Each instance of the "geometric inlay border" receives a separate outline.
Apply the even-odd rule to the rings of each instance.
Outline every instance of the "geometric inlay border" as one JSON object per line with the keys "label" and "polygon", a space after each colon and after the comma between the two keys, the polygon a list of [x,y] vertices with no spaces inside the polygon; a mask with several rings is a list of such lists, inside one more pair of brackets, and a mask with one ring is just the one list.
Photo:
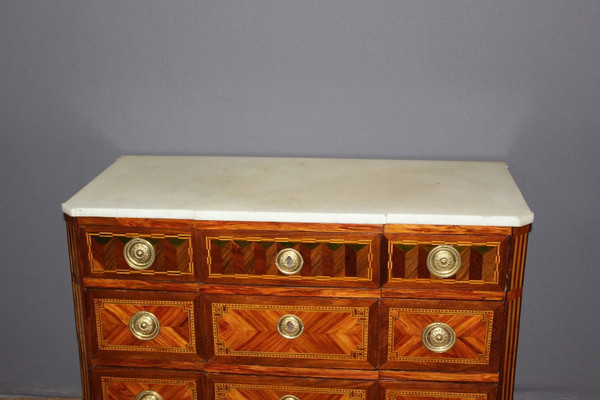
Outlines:
{"label": "geometric inlay border", "polygon": [[422,245],[429,245],[433,246],[446,245],[452,245],[460,247],[467,247],[471,248],[480,246],[491,247],[495,248],[494,265],[494,270],[493,279],[485,280],[472,280],[464,281],[473,284],[499,283],[500,275],[499,269],[501,264],[501,253],[500,251],[502,243],[497,241],[487,242],[459,241],[446,241],[400,240],[388,240],[387,268],[388,282],[413,282],[426,284],[432,282],[448,284],[455,284],[459,281],[452,277],[442,279],[428,278],[401,278],[393,276],[393,256],[394,246],[399,245],[415,246]]}
{"label": "geometric inlay border", "polygon": [[[233,304],[217,303],[212,303],[212,309],[214,348],[215,355],[232,356],[260,357],[283,358],[310,359],[345,360],[367,360],[368,346],[368,331],[369,307],[323,307],[288,305]],[[361,343],[356,346],[354,350],[346,354],[308,353],[299,353],[256,351],[243,351],[231,349],[223,340],[218,340],[221,336],[219,330],[219,320],[225,316],[231,309],[244,310],[268,310],[283,311],[285,314],[299,311],[310,312],[321,312],[350,314],[353,319],[362,326],[362,334]]]}
{"label": "geometric inlay border", "polygon": [[[194,304],[190,301],[163,301],[157,300],[147,301],[133,300],[95,299],[94,304],[98,345],[99,350],[111,350],[152,352],[185,353],[196,354],[194,311]],[[123,305],[148,306],[162,306],[177,307],[187,314],[187,321],[189,325],[189,342],[183,347],[157,347],[129,345],[112,345],[103,339],[103,334],[102,320],[100,312],[104,309],[106,304]]]}
{"label": "geometric inlay border", "polygon": [[[489,363],[492,339],[493,321],[494,311],[466,310],[451,310],[429,309],[399,308],[392,307],[389,309],[388,330],[388,361],[420,362],[450,363],[461,364],[480,364],[484,365]],[[434,314],[436,315],[479,316],[486,325],[485,332],[485,337],[484,352],[479,354],[477,358],[462,358],[458,357],[446,358],[442,357],[438,354],[434,357],[403,356],[394,350],[395,336],[394,338],[395,330],[394,328],[396,320],[400,318],[401,314],[416,314],[427,315]]]}
{"label": "geometric inlay border", "polygon": [[157,239],[161,240],[166,239],[176,239],[188,241],[188,262],[187,271],[157,271],[151,268],[142,270],[138,270],[130,268],[124,269],[116,269],[114,272],[118,274],[130,274],[153,275],[194,275],[193,254],[193,246],[191,238],[191,234],[184,233],[178,234],[167,234],[157,233],[149,234],[127,233],[123,234],[110,232],[86,232],[86,240],[89,263],[94,273],[109,273],[103,269],[95,267],[96,263],[94,262],[91,237],[108,238],[136,238]]}
{"label": "geometric inlay border", "polygon": [[453,400],[457,399],[464,400],[486,400],[489,396],[485,393],[461,393],[447,392],[425,391],[403,390],[386,390],[386,396],[385,400],[402,400],[413,397],[422,398],[433,399],[433,398],[441,400],[451,399]]}
{"label": "geometric inlay border", "polygon": [[183,386],[192,396],[192,400],[198,400],[196,384],[195,380],[175,379],[154,379],[136,378],[114,377],[108,377],[104,376],[101,378],[102,386],[102,392],[103,400],[108,400],[108,391],[111,386],[116,383],[124,383],[147,384],[161,385],[178,386]]}
{"label": "geometric inlay border", "polygon": [[347,396],[348,400],[367,400],[366,396],[367,394],[366,390],[362,389],[323,388],[313,387],[282,386],[270,385],[252,385],[228,383],[215,383],[215,400],[226,400],[229,393],[233,390],[244,389],[262,391],[279,391],[287,393],[294,393],[333,395],[338,395]]}
{"label": "geometric inlay border", "polygon": [[[265,280],[284,279],[321,281],[325,280],[344,281],[371,281],[373,277],[373,257],[372,240],[319,239],[312,237],[290,239],[285,237],[269,238],[265,238],[253,236],[244,237],[224,236],[217,236],[215,237],[206,237],[207,263],[210,278],[234,277],[247,278],[251,276],[254,278],[260,278]],[[338,244],[343,245],[347,244],[368,245],[368,265],[365,277],[335,277],[323,275],[315,276],[307,276],[293,275],[287,276],[268,274],[253,275],[245,274],[236,274],[226,275],[212,272],[212,263],[211,252],[213,240],[224,241],[241,241],[271,243],[309,243]]]}

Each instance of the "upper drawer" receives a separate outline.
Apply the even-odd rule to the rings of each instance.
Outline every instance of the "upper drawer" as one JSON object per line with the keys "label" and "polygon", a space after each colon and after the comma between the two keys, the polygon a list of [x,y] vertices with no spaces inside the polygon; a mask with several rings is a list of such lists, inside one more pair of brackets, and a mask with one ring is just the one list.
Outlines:
{"label": "upper drawer", "polygon": [[171,228],[165,227],[125,226],[84,226],[81,232],[82,256],[85,276],[99,278],[191,281],[197,280],[194,262],[194,231],[191,227]]}
{"label": "upper drawer", "polygon": [[333,299],[255,296],[206,295],[204,303],[204,323],[210,330],[208,341],[210,345],[207,360],[227,364],[233,363],[286,366],[312,366],[373,369],[376,362],[377,344],[376,332],[377,310],[377,302],[373,299]]}
{"label": "upper drawer", "polygon": [[387,234],[387,282],[385,286],[392,287],[499,290],[505,289],[508,240],[507,236],[438,235]]}
{"label": "upper drawer", "polygon": [[376,233],[331,233],[287,231],[230,230],[201,230],[200,237],[203,257],[202,257],[203,279],[208,282],[272,285],[357,287],[377,287],[379,283],[381,237]]}

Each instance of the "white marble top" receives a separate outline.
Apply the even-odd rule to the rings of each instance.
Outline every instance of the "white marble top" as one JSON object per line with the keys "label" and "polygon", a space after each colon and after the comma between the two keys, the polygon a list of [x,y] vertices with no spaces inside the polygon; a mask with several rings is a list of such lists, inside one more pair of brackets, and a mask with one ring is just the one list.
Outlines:
{"label": "white marble top", "polygon": [[161,156],[122,156],[115,163],[62,205],[63,212],[74,217],[82,216],[247,221],[306,222],[385,224],[417,224],[522,226],[533,222],[533,215],[503,162],[426,161],[284,158]]}

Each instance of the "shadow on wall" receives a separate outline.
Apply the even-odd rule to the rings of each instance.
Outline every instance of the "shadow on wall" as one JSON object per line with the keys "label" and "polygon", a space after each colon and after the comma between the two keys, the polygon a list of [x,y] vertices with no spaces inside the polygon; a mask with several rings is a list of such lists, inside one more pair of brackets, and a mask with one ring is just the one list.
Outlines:
{"label": "shadow on wall", "polygon": [[0,364],[0,393],[76,396],[80,393],[79,365],[74,322],[65,226],[60,205],[115,159],[119,151],[104,139],[102,133],[91,128],[85,121],[50,102],[32,101],[15,110],[1,125],[2,134],[0,179],[2,186],[0,223],[3,238],[0,242],[0,252],[3,256],[0,285],[0,342],[2,346],[2,359],[12,361]]}
{"label": "shadow on wall", "polygon": [[[565,393],[564,399],[582,399],[595,398],[600,388],[597,374],[600,358],[598,346],[590,346],[588,333],[600,331],[600,320],[589,316],[597,314],[597,306],[600,302],[597,284],[600,280],[600,271],[591,260],[596,259],[596,249],[589,245],[600,241],[600,213],[596,202],[600,196],[598,151],[600,147],[600,136],[597,132],[600,122],[595,114],[582,109],[577,112],[563,110],[564,103],[545,100],[531,112],[509,150],[507,162],[514,177],[535,216],[529,243],[525,280],[517,372],[517,399],[557,398],[557,393]],[[550,396],[539,396],[543,391]]]}

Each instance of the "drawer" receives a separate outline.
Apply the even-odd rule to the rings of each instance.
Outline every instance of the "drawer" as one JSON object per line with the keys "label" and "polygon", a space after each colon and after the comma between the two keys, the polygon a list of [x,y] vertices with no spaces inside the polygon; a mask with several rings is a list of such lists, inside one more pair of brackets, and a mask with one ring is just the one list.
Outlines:
{"label": "drawer", "polygon": [[309,379],[297,378],[292,379],[287,378],[263,376],[259,377],[251,376],[237,376],[209,374],[207,378],[207,390],[210,394],[208,398],[216,400],[239,400],[256,399],[293,400],[297,399],[306,400],[318,400],[322,399],[333,400],[371,400],[375,398],[375,383],[366,381],[334,380]]}
{"label": "drawer", "polygon": [[81,233],[84,273],[86,277],[103,278],[157,280],[192,281],[197,280],[194,259],[194,244],[195,240],[194,231],[191,227],[183,226],[179,229],[165,228],[151,228],[140,226],[123,227],[119,226],[85,226]]}
{"label": "drawer", "polygon": [[161,399],[168,400],[172,399],[181,400],[206,400],[203,388],[203,376],[197,373],[177,372],[158,370],[124,370],[105,368],[92,370],[92,378],[95,383],[95,394],[94,399],[109,400],[154,400]]}
{"label": "drawer", "polygon": [[423,382],[381,382],[381,400],[495,400],[497,393],[497,385],[489,384],[474,384]]}
{"label": "drawer", "polygon": [[108,357],[122,360],[119,364],[126,365],[128,361],[140,365],[135,359],[151,359],[192,361],[201,359],[201,343],[196,320],[200,303],[195,294],[142,291],[89,290],[87,295],[88,313],[91,317],[91,353],[93,357]]}
{"label": "drawer", "polygon": [[452,301],[390,300],[382,301],[381,336],[382,359],[381,368],[386,369],[491,372],[497,371],[499,364],[499,350],[502,343],[503,307],[501,302]]}
{"label": "drawer", "polygon": [[506,273],[508,242],[508,236],[437,235],[387,234],[387,270],[385,287],[465,289],[504,290],[506,282]]}
{"label": "drawer", "polygon": [[205,300],[205,324],[211,330],[209,341],[211,354],[207,355],[207,360],[227,364],[248,364],[286,366],[326,366],[336,368],[352,368],[373,369],[376,362],[376,341],[377,301],[372,299],[358,299],[290,298],[260,296],[255,297],[218,295],[206,295]]}
{"label": "drawer", "polygon": [[333,233],[286,231],[270,231],[202,230],[200,235],[202,251],[206,256],[202,258],[203,278],[209,282],[269,285],[320,286],[351,287],[378,287],[381,265],[380,247],[381,237],[376,233]]}

